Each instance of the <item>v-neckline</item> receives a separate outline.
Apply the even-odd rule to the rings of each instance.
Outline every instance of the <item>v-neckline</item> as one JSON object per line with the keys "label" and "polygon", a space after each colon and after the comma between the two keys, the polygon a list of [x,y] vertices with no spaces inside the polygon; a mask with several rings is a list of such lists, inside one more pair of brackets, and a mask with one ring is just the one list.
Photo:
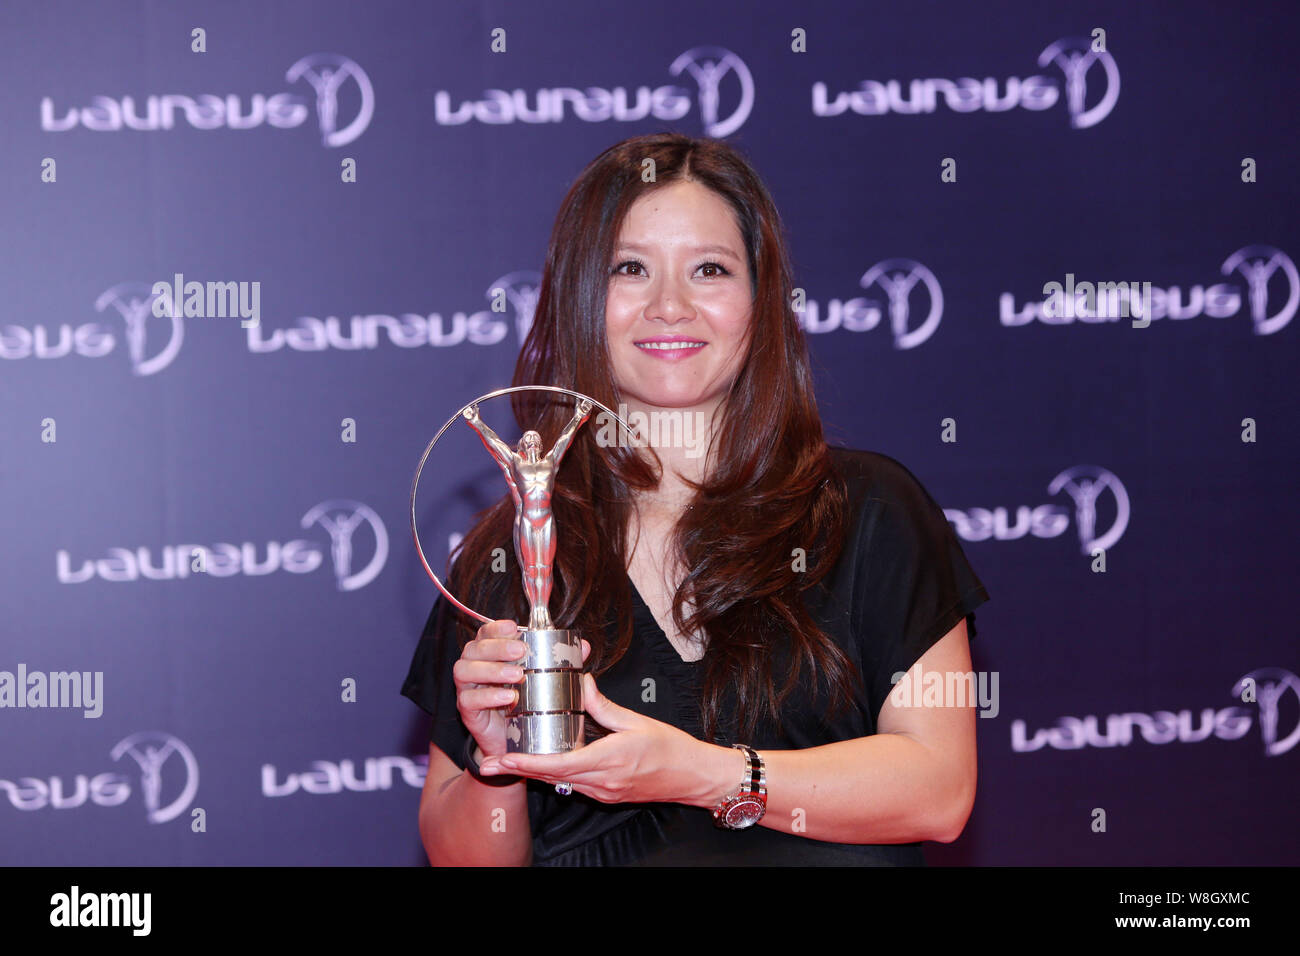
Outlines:
{"label": "v-neckline", "polygon": [[637,608],[644,611],[649,623],[654,629],[660,640],[677,658],[684,665],[691,666],[700,664],[703,658],[692,660],[686,660],[667,636],[665,632],[644,600],[629,573],[627,579]]}

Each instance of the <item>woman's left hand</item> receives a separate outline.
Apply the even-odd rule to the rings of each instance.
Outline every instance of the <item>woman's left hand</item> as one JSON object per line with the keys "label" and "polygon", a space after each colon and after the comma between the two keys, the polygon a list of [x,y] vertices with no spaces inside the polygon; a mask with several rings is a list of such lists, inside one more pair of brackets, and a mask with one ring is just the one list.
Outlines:
{"label": "woman's left hand", "polygon": [[479,771],[484,774],[509,773],[553,783],[570,783],[574,790],[603,803],[671,802],[712,807],[723,794],[713,794],[719,754],[725,759],[726,749],[710,745],[673,726],[615,704],[600,693],[591,674],[583,674],[583,698],[586,712],[611,734],[566,754],[550,755],[509,754],[485,758]]}

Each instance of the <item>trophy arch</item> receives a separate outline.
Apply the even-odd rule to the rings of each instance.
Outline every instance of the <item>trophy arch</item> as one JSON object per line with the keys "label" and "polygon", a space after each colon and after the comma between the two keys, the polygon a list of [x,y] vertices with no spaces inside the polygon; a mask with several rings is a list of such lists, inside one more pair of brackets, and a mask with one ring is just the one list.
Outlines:
{"label": "trophy arch", "polygon": [[[491,623],[493,619],[479,613],[457,599],[443,583],[428,562],[419,538],[417,522],[417,491],[423,468],[437,443],[448,429],[469,409],[486,401],[508,394],[525,391],[541,391],[563,394],[581,401],[585,400],[608,415],[619,424],[628,435],[637,436],[637,432],[613,411],[595,399],[580,392],[556,386],[528,385],[503,388],[486,394],[465,404],[449,418],[426,447],[419,461],[412,485],[410,499],[411,529],[418,557],[426,572],[441,593],[453,606],[481,623]],[[522,633],[529,630],[525,625],[518,625],[517,630]]]}

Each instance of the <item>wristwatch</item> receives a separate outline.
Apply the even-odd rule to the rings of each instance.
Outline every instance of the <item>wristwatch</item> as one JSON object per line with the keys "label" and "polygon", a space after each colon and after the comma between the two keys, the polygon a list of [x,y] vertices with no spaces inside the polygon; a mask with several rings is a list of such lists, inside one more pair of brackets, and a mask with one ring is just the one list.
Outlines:
{"label": "wristwatch", "polygon": [[744,829],[755,825],[764,816],[766,809],[766,783],[764,763],[760,755],[750,746],[743,744],[732,744],[744,752],[746,760],[744,778],[737,792],[725,798],[712,812],[716,826],[729,829]]}

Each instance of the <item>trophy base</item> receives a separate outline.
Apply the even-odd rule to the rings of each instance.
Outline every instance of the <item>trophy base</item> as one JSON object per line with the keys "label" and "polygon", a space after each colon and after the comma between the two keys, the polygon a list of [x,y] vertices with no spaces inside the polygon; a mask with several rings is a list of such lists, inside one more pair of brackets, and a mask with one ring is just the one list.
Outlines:
{"label": "trophy base", "polygon": [[529,629],[517,635],[527,648],[526,656],[519,661],[525,672],[516,704],[506,715],[506,752],[539,755],[568,753],[584,744],[585,715],[581,689],[582,644],[577,631],[560,629]]}
{"label": "trophy base", "polygon": [[508,718],[507,731],[507,753],[517,753],[533,755],[544,755],[568,753],[582,746],[585,720],[585,714],[562,713],[558,714],[526,714]]}

